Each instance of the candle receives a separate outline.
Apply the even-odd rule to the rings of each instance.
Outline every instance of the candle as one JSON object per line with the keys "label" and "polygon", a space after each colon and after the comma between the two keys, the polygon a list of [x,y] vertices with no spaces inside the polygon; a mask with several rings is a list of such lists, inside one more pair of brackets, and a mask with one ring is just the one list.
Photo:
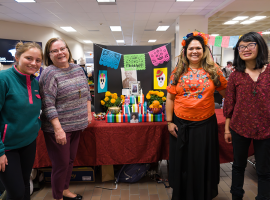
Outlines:
{"label": "candle", "polygon": [[134,103],[136,106],[136,96],[134,96]]}
{"label": "candle", "polygon": [[139,105],[139,114],[141,114],[141,102]]}
{"label": "candle", "polygon": [[128,113],[130,116],[130,107],[128,105]]}

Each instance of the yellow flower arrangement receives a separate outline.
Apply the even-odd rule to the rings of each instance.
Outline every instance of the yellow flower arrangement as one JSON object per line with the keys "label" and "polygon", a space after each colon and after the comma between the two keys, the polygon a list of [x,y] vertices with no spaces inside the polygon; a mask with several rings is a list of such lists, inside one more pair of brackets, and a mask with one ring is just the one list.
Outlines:
{"label": "yellow flower arrangement", "polygon": [[109,107],[113,107],[115,106],[119,107],[123,102],[125,98],[125,96],[121,95],[121,99],[120,97],[118,97],[117,93],[112,93],[109,91],[108,90],[105,94],[105,96],[104,100],[99,101],[101,102],[101,106],[102,105],[107,109]]}
{"label": "yellow flower arrangement", "polygon": [[149,106],[153,104],[154,101],[156,105],[158,100],[159,104],[160,105],[164,104],[162,103],[166,101],[166,97],[164,97],[164,92],[160,91],[155,91],[151,90],[147,93],[146,97],[147,101],[147,105]]}

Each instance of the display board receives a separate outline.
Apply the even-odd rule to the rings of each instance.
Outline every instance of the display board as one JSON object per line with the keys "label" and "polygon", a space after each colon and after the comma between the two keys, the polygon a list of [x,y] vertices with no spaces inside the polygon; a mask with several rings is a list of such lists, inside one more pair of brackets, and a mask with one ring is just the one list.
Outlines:
{"label": "display board", "polygon": [[[171,73],[171,59],[167,62],[165,62],[156,66],[153,65],[149,56],[148,52],[153,50],[159,47],[166,45],[167,50],[170,57],[171,57],[171,44],[163,44],[151,46],[106,46],[98,44],[94,44],[94,76],[95,80],[100,80],[98,78],[99,70],[107,70],[108,91],[121,95],[123,87],[122,84],[121,70],[124,66],[124,55],[131,54],[145,54],[145,60],[146,70],[137,70],[137,81],[140,81],[141,88],[143,91],[143,95],[144,93],[145,97],[149,90],[154,90],[154,82],[153,78],[154,68],[167,68],[168,79],[166,80],[167,84]],[[120,63],[117,69],[100,65],[99,62],[102,52],[102,48],[103,48],[122,54],[121,58]],[[99,102],[104,99],[105,93],[98,93],[97,88],[99,83],[96,81],[95,84],[95,93],[94,91],[95,99],[94,97],[95,112],[104,112],[105,110]],[[167,94],[166,89],[161,89],[166,94]]]}

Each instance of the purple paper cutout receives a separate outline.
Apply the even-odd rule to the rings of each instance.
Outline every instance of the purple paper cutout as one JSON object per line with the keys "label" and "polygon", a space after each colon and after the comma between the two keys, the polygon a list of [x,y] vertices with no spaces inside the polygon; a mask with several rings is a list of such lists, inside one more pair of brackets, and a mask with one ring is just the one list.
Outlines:
{"label": "purple paper cutout", "polygon": [[153,65],[156,66],[160,65],[158,64],[163,64],[164,62],[168,62],[170,59],[170,57],[167,50],[166,46],[164,46],[166,45],[162,46],[158,48],[148,52]]}

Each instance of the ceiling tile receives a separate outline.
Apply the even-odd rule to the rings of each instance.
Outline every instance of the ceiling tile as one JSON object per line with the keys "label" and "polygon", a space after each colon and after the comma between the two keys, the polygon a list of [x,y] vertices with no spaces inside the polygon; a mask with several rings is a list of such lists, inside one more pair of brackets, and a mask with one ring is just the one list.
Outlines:
{"label": "ceiling tile", "polygon": [[22,14],[27,14],[34,13],[33,11],[29,9],[14,1],[14,3],[1,3],[1,5],[6,7],[10,8],[10,9]]}
{"label": "ceiling tile", "polygon": [[119,18],[119,14],[117,13],[103,13],[105,19],[108,20],[119,20],[117,21],[121,20]]}
{"label": "ceiling tile", "polygon": [[135,12],[136,6],[136,2],[117,2],[118,12],[120,13],[124,13]]}
{"label": "ceiling tile", "polygon": [[135,16],[135,13],[119,13],[119,17],[121,21],[127,21],[134,20]]}
{"label": "ceiling tile", "polygon": [[53,13],[62,13],[67,11],[61,6],[57,3],[53,2],[47,2],[45,3],[40,3],[41,6],[50,11]]}
{"label": "ceiling tile", "polygon": [[84,11],[87,12],[91,13],[92,12],[97,13],[101,12],[101,11],[100,7],[97,2],[79,2],[79,4]]}
{"label": "ceiling tile", "polygon": [[157,13],[167,13],[170,9],[174,3],[175,2],[156,2],[154,5],[153,10],[152,8],[152,12]]}
{"label": "ceiling tile", "polygon": [[118,10],[117,5],[100,5],[100,8],[103,13],[118,13]]}
{"label": "ceiling tile", "polygon": [[151,12],[154,6],[154,2],[137,2],[136,5],[136,13],[144,12],[148,13]]}
{"label": "ceiling tile", "polygon": [[150,12],[148,13],[135,13],[135,20],[148,20],[151,14]]}
{"label": "ceiling tile", "polygon": [[101,21],[105,20],[105,18],[103,14],[104,13],[94,13],[90,12],[92,13],[82,13],[88,15],[88,19],[93,20],[98,20],[96,21],[103,20]]}

